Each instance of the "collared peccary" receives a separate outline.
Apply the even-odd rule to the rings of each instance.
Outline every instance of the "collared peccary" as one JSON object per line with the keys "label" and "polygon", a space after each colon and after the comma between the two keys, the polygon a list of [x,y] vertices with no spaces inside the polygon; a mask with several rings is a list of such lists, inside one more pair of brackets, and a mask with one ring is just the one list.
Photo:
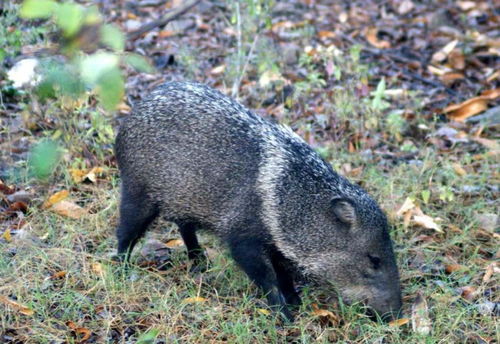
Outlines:
{"label": "collared peccary", "polygon": [[385,217],[375,201],[360,187],[339,176],[323,159],[289,128],[264,120],[230,98],[202,84],[183,82],[171,82],[159,87],[134,107],[133,114],[124,120],[117,136],[115,149],[122,183],[119,225],[117,231],[119,256],[126,260],[133,247],[152,221],[159,215],[177,224],[188,251],[188,257],[195,262],[203,261],[204,255],[196,236],[197,229],[211,230],[227,244],[234,259],[267,296],[269,305],[280,310],[289,319],[293,318],[286,304],[298,304],[300,299],[295,289],[293,272],[298,270],[327,285],[332,284],[346,302],[362,301],[379,314],[390,316],[401,309],[401,296],[398,272]]}

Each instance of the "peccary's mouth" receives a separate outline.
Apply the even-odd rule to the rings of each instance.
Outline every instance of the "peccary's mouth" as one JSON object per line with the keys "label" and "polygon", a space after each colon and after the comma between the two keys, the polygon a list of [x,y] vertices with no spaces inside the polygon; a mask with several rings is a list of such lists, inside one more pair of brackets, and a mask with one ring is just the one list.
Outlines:
{"label": "peccary's mouth", "polygon": [[392,297],[384,299],[378,299],[370,301],[366,303],[368,307],[367,310],[368,315],[374,320],[380,319],[383,321],[389,321],[397,319],[401,312],[402,304],[400,296],[398,295]]}
{"label": "peccary's mouth", "polygon": [[[396,319],[400,313],[402,306],[400,296],[390,296],[387,292],[383,293],[374,293],[380,295],[373,295],[368,293],[363,287],[359,287],[359,288],[353,288],[343,295],[342,296],[342,301],[348,305],[351,305],[355,303],[362,303],[368,316],[375,321],[379,319],[383,321],[390,321]],[[357,289],[358,292],[354,292]]]}
{"label": "peccary's mouth", "polygon": [[371,320],[376,321],[380,319],[384,322],[388,322],[393,320],[398,319],[400,313],[399,309],[398,311],[389,311],[385,313],[381,314],[381,313],[376,311],[372,308],[367,306],[366,311],[367,315],[369,316]]}

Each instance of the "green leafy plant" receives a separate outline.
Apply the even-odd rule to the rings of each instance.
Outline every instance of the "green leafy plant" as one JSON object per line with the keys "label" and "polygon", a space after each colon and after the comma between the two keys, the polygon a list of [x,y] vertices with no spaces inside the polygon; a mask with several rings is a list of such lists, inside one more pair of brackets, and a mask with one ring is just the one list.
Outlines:
{"label": "green leafy plant", "polygon": [[374,110],[378,111],[382,111],[388,108],[389,107],[389,103],[384,100],[386,89],[386,85],[385,78],[382,78],[379,82],[376,89],[372,94],[373,97],[371,102],[371,106]]}
{"label": "green leafy plant", "polygon": [[[96,94],[105,109],[112,110],[120,103],[124,93],[124,81],[120,67],[124,63],[130,65],[140,71],[149,72],[153,69],[143,56],[124,52],[125,42],[125,36],[117,27],[104,23],[96,6],[88,7],[72,2],[59,3],[53,0],[25,0],[20,10],[21,17],[28,19],[47,19],[53,22],[62,38],[58,44],[59,51],[65,58],[61,67],[61,60],[50,57],[42,62],[43,77],[38,89],[38,93],[42,98],[51,97],[61,94],[76,97],[83,95],[86,89],[90,89]],[[98,38],[97,43],[92,38],[96,33]],[[93,53],[84,52],[89,50]]]}
{"label": "green leafy plant", "polygon": [[[232,96],[237,97],[240,84],[242,79],[245,74],[250,63],[254,58],[254,53],[258,51],[264,51],[258,48],[259,40],[259,34],[262,27],[270,27],[271,21],[269,14],[275,2],[274,0],[246,0],[242,1],[236,0],[232,0],[231,4],[233,8],[233,13],[230,20],[236,34],[236,48],[234,52],[228,56],[225,75],[227,80],[232,82]],[[258,59],[262,62],[257,63],[260,75],[271,70],[276,71],[276,65],[272,62],[262,63],[263,59]],[[260,54],[261,58],[264,55]]]}
{"label": "green leafy plant", "polygon": [[61,154],[60,148],[56,142],[48,139],[42,140],[33,147],[31,151],[30,156],[28,163],[30,174],[39,179],[47,179],[52,173],[57,166],[59,162]]}

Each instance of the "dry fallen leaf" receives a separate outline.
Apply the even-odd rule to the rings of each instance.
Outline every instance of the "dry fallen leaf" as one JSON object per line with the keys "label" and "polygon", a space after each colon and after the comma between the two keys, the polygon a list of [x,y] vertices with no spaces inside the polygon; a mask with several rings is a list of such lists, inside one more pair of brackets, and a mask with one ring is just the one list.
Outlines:
{"label": "dry fallen leaf", "polygon": [[79,343],[82,343],[86,341],[90,338],[92,333],[89,329],[83,327],[79,327],[74,323],[75,322],[69,321],[65,324],[77,335],[77,339]]}
{"label": "dry fallen leaf", "polygon": [[433,229],[437,232],[440,233],[444,233],[444,232],[440,227],[438,224],[436,224],[433,218],[427,215],[423,214],[424,215],[414,215],[413,218],[414,223],[425,228],[429,229]]}
{"label": "dry fallen leaf", "polygon": [[5,195],[9,195],[14,193],[15,192],[15,188],[11,186],[8,186],[5,184],[0,180],[0,192],[4,193]]}
{"label": "dry fallen leaf", "polygon": [[432,65],[428,65],[427,68],[429,72],[438,76],[442,76],[450,72],[452,71],[449,68],[441,67],[440,68]]}
{"label": "dry fallen leaf", "polygon": [[500,97],[500,89],[492,89],[483,92],[480,96],[469,99],[459,104],[454,104],[446,107],[443,111],[447,116],[456,121],[463,121],[468,118],[472,116],[482,112],[487,109],[487,105],[489,100],[493,100]]}
{"label": "dry fallen leaf", "polygon": [[456,271],[458,271],[464,269],[464,266],[463,266],[459,264],[446,264],[445,267],[445,272],[448,274],[450,274]]}
{"label": "dry fallen leaf", "polygon": [[378,32],[378,28],[373,27],[366,29],[365,36],[366,38],[369,43],[375,47],[379,49],[386,49],[391,47],[391,46],[390,42],[383,40],[379,40],[377,36]]}
{"label": "dry fallen leaf", "polygon": [[173,239],[171,240],[170,240],[166,243],[165,244],[166,247],[171,248],[182,246],[184,245],[184,244],[183,240],[179,239]]}
{"label": "dry fallen leaf", "polygon": [[261,308],[258,308],[257,311],[262,314],[264,315],[268,315],[272,313],[269,310]]}
{"label": "dry fallen leaf", "polygon": [[62,190],[58,192],[57,192],[49,197],[44,203],[42,206],[42,209],[46,209],[61,201],[69,196],[69,191],[67,190]]}
{"label": "dry fallen leaf", "polygon": [[332,312],[328,310],[323,309],[319,309],[318,305],[314,303],[312,305],[313,310],[312,310],[311,314],[317,317],[327,321],[334,325],[339,323],[339,318]]}
{"label": "dry fallen leaf", "polygon": [[389,322],[389,326],[394,327],[399,327],[404,325],[410,322],[410,319],[408,318],[400,318],[402,319],[397,319]]}
{"label": "dry fallen leaf", "polygon": [[182,302],[187,304],[198,303],[206,302],[207,300],[208,299],[198,296],[196,297],[191,297],[185,298]]}
{"label": "dry fallen leaf", "polygon": [[161,30],[158,34],[158,38],[166,38],[174,36],[180,32],[173,30]]}
{"label": "dry fallen leaf", "polygon": [[57,279],[65,277],[67,273],[66,271],[59,271],[55,273],[48,278],[50,279]]}
{"label": "dry fallen leaf", "polygon": [[269,70],[263,73],[262,73],[259,79],[259,84],[261,87],[265,87],[269,85],[273,82],[283,80],[283,78],[279,72]]}
{"label": "dry fallen leaf", "polygon": [[333,31],[319,31],[318,34],[317,34],[320,39],[331,38],[335,38],[337,36],[335,32]]}
{"label": "dry fallen leaf", "polygon": [[453,166],[453,168],[455,172],[458,176],[463,176],[467,175],[467,173],[463,167],[459,164],[458,163],[454,163]]}
{"label": "dry fallen leaf", "polygon": [[55,213],[59,215],[75,219],[78,219],[84,215],[87,214],[87,210],[78,205],[74,203],[69,201],[64,200],[52,205],[49,209],[50,211]]}
{"label": "dry fallen leaf", "polygon": [[457,80],[461,80],[465,78],[465,76],[463,73],[453,72],[450,72],[440,75],[440,78],[443,83],[449,86],[450,85],[455,81]]}
{"label": "dry fallen leaf", "polygon": [[488,139],[479,137],[472,137],[472,141],[473,140],[479,143],[487,148],[491,150],[494,155],[498,154],[498,153],[500,150],[500,144],[495,140]]}
{"label": "dry fallen leaf", "polygon": [[211,75],[220,75],[224,73],[225,69],[225,65],[220,65],[211,69],[210,72]]}
{"label": "dry fallen leaf", "polygon": [[459,70],[463,70],[465,67],[465,58],[463,54],[460,50],[456,49],[455,49],[449,54],[448,59],[449,66],[450,64],[453,69]]}
{"label": "dry fallen leaf", "polygon": [[500,272],[500,269],[496,267],[496,262],[492,262],[494,263],[490,263],[487,267],[484,275],[482,281],[482,283],[488,283],[495,272],[497,273]]}
{"label": "dry fallen leaf", "polygon": [[22,314],[30,316],[34,314],[34,311],[28,307],[20,304],[19,303],[4,296],[0,296],[0,302],[1,302],[15,309]]}
{"label": "dry fallen leaf", "polygon": [[94,167],[89,170],[74,169],[70,169],[70,172],[75,183],[80,183],[86,180],[87,180],[95,184],[97,180],[97,176],[103,173],[104,169],[101,167]]}
{"label": "dry fallen leaf", "polygon": [[476,7],[477,6],[477,2],[475,1],[457,1],[457,3],[456,3],[461,10],[464,11],[468,11]]}
{"label": "dry fallen leaf", "polygon": [[409,0],[403,0],[399,5],[397,8],[397,10],[398,14],[403,15],[407,14],[414,9],[414,6],[413,1]]}
{"label": "dry fallen leaf", "polygon": [[432,61],[435,62],[439,63],[444,61],[448,56],[455,48],[458,43],[458,40],[453,40],[447,44],[441,49],[435,53],[434,53],[432,57]]}
{"label": "dry fallen leaf", "polygon": [[473,286],[464,286],[466,287],[462,287],[458,290],[460,290],[461,297],[465,299],[465,300],[472,301],[477,295],[477,288]]}
{"label": "dry fallen leaf", "polygon": [[485,97],[491,100],[493,100],[499,97],[500,97],[500,88],[496,88],[498,89],[492,89],[486,90],[481,93],[481,97]]}
{"label": "dry fallen leaf", "polygon": [[397,216],[401,216],[406,213],[410,210],[415,208],[416,207],[412,199],[408,197],[407,197],[403,204],[400,208],[396,213]]}
{"label": "dry fallen leaf", "polygon": [[10,228],[7,228],[2,235],[2,236],[7,242],[11,242],[12,239],[11,232]]}
{"label": "dry fallen leaf", "polygon": [[412,216],[413,216],[413,210],[410,210],[404,214],[403,221],[404,228],[408,228],[410,224]]}
{"label": "dry fallen leaf", "polygon": [[488,99],[481,97],[477,97],[468,100],[462,103],[457,105],[453,105],[449,106],[442,111],[447,114],[447,116],[456,121],[460,122],[472,116],[480,113],[487,109]]}
{"label": "dry fallen leaf", "polygon": [[276,32],[282,29],[292,29],[297,26],[297,24],[293,22],[289,21],[279,21],[281,22],[276,22],[276,23],[272,25],[272,31]]}
{"label": "dry fallen leaf", "polygon": [[411,318],[412,322],[412,327],[413,331],[419,334],[424,335],[429,335],[431,331],[431,321],[429,317],[427,302],[426,301],[422,294],[418,293],[416,298],[412,306]]}
{"label": "dry fallen leaf", "polygon": [[341,12],[338,17],[339,21],[342,23],[346,23],[349,18],[349,16],[347,12]]}
{"label": "dry fallen leaf", "polygon": [[91,269],[94,273],[101,274],[103,273],[103,269],[102,265],[98,262],[95,262],[91,264]]}
{"label": "dry fallen leaf", "polygon": [[130,113],[132,109],[131,108],[129,105],[123,102],[122,102],[116,107],[117,111],[119,111],[123,113]]}

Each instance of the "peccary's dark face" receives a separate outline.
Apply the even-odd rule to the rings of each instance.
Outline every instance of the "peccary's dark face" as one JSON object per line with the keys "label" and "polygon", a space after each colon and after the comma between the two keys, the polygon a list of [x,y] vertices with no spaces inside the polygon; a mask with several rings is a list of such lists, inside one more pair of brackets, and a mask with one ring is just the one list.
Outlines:
{"label": "peccary's dark face", "polygon": [[370,200],[360,205],[346,199],[337,199],[332,202],[333,217],[329,219],[331,239],[323,242],[320,249],[310,257],[309,266],[316,277],[323,281],[334,285],[344,302],[349,303],[362,302],[384,319],[393,319],[401,309],[401,292],[398,271],[388,230],[387,220],[374,201]]}

